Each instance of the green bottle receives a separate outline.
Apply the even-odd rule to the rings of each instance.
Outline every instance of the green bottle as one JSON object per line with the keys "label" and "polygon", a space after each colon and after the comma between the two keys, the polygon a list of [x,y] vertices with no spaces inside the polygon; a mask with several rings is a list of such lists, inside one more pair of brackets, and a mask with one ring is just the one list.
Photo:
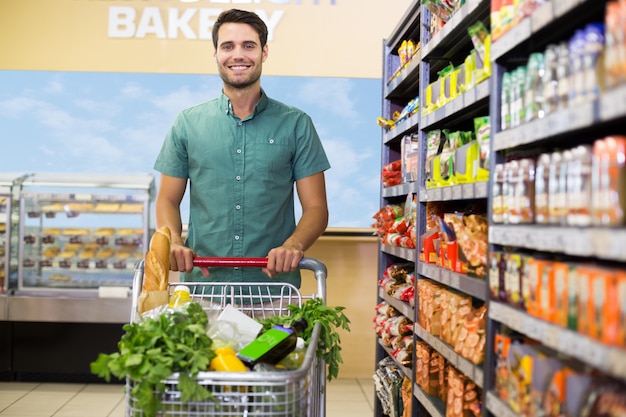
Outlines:
{"label": "green bottle", "polygon": [[238,352],[237,356],[248,368],[252,369],[257,363],[276,364],[292,352],[295,348],[297,344],[297,337],[307,328],[308,324],[305,319],[297,319],[290,327],[277,325],[264,332]]}

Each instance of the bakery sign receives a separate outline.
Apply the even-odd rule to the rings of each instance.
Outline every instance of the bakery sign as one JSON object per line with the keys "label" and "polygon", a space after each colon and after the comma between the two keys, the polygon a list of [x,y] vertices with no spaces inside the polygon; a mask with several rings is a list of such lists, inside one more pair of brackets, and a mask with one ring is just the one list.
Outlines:
{"label": "bakery sign", "polygon": [[265,75],[366,78],[380,78],[383,40],[390,34],[412,0],[270,0],[58,0],[52,1],[30,0],[0,0],[0,49],[6,52],[0,55],[0,69],[17,70],[88,71],[217,74],[217,68],[213,60],[212,27],[218,15],[226,9],[237,8],[255,11],[268,25],[269,58],[264,65]]}

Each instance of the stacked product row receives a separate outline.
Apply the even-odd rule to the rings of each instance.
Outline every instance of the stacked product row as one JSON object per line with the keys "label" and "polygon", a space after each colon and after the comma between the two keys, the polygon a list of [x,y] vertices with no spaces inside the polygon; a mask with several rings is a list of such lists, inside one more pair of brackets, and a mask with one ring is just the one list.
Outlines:
{"label": "stacked product row", "polygon": [[595,141],[593,145],[581,145],[571,149],[540,154],[535,158],[516,159],[496,165],[493,187],[492,219],[493,223],[523,224],[532,223],[577,226],[613,226],[623,224],[625,203],[621,182],[626,169],[626,137],[610,136]]}

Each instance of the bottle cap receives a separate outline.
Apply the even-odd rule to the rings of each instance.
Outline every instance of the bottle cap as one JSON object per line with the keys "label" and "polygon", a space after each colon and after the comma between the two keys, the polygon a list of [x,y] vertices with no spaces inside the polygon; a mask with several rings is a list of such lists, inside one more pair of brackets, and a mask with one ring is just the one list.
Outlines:
{"label": "bottle cap", "polygon": [[184,291],[185,292],[190,293],[190,288],[188,286],[184,285],[178,285],[174,288],[174,292],[180,291]]}

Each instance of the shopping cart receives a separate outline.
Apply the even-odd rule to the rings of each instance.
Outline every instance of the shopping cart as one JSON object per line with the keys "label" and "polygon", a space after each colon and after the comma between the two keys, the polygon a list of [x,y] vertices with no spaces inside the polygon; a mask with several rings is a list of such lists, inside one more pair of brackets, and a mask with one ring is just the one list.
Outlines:
{"label": "shopping cart", "polygon": [[[212,397],[203,401],[182,403],[178,383],[178,373],[164,381],[165,387],[164,392],[154,392],[160,397],[164,410],[160,416],[221,417],[231,416],[250,417],[325,417],[326,368],[324,361],[317,357],[321,328],[320,323],[315,323],[302,365],[296,370],[236,372],[199,372],[197,382],[211,393]],[[207,309],[223,309],[230,304],[251,317],[261,319],[269,316],[290,314],[287,305],[294,304],[301,306],[304,300],[314,298],[326,301],[326,267],[321,261],[305,257],[300,261],[299,268],[313,271],[316,282],[316,294],[302,295],[298,288],[290,284],[273,282],[252,283],[198,282],[169,282],[168,289],[171,294],[176,285],[183,284],[190,287],[193,301],[199,302]],[[219,267],[254,267],[261,268],[267,266],[267,258],[195,258],[194,266]],[[144,260],[135,266],[132,294],[131,323],[138,319],[137,309],[144,271]],[[144,417],[143,411],[137,406],[137,401],[131,394],[136,382],[127,377],[126,382],[126,417]]]}

